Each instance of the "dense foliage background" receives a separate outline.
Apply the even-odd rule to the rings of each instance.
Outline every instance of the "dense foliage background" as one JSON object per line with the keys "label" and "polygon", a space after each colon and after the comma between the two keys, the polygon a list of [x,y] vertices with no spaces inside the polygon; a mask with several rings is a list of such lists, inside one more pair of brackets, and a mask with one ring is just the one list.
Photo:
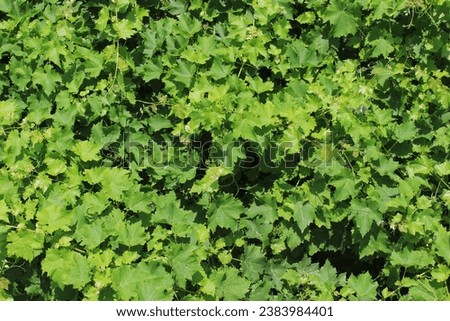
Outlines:
{"label": "dense foliage background", "polygon": [[169,0],[151,1],[0,0],[0,299],[33,300],[375,300],[449,300],[450,250],[450,160],[449,60],[450,2],[444,0],[302,1],[280,0],[230,1]]}

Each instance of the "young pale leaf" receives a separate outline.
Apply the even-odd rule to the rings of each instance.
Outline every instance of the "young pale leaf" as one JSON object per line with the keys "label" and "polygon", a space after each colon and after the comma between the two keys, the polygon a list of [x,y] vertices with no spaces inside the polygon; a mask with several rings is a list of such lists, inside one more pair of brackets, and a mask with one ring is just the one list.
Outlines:
{"label": "young pale leaf", "polygon": [[18,104],[13,100],[8,100],[6,101],[0,101],[0,125],[11,125],[16,121],[18,120],[20,116],[18,112],[19,111]]}
{"label": "young pale leaf", "polygon": [[47,273],[52,280],[61,288],[63,288],[68,285],[72,285],[76,289],[81,289],[89,282],[91,278],[90,274],[91,272],[87,258],[77,252],[71,251],[64,249],[49,249],[42,263],[42,270]]}
{"label": "young pale leaf", "polygon": [[91,250],[99,246],[108,236],[105,232],[103,228],[102,222],[100,220],[96,220],[90,224],[83,225],[81,228],[78,228],[75,234],[75,238],[84,246],[88,249]]}
{"label": "young pale leaf", "polygon": [[113,23],[113,28],[117,33],[118,37],[121,39],[127,39],[131,37],[137,32],[135,29],[135,24],[131,21],[127,19],[123,19]]}
{"label": "young pale leaf", "polygon": [[120,229],[118,232],[118,236],[117,240],[119,243],[129,247],[145,244],[149,239],[149,235],[146,231],[142,226],[140,222],[137,222],[132,224],[125,224],[124,228]]}
{"label": "young pale leaf", "polygon": [[80,157],[82,161],[86,162],[96,160],[100,160],[101,158],[99,154],[99,152],[102,146],[101,146],[90,141],[81,141],[76,143],[72,149],[74,153]]}
{"label": "young pale leaf", "polygon": [[46,158],[44,161],[48,168],[47,173],[52,176],[56,176],[60,174],[65,172],[67,168],[66,164],[63,160],[59,159],[50,158]]}
{"label": "young pale leaf", "polygon": [[10,211],[10,210],[7,205],[4,199],[0,200],[0,221],[2,221],[8,223],[9,223],[9,219],[8,214]]}
{"label": "young pale leaf", "polygon": [[73,216],[71,212],[65,209],[64,203],[60,205],[52,204],[47,203],[41,206],[37,212],[36,217],[39,223],[43,230],[49,233],[52,233],[58,230],[68,231],[71,225],[75,223],[74,221],[75,217]]}
{"label": "young pale leaf", "polygon": [[8,233],[7,238],[7,247],[8,255],[10,255],[22,258],[28,261],[32,261],[36,257],[43,251],[44,247],[44,233],[38,231],[26,230],[19,230]]}

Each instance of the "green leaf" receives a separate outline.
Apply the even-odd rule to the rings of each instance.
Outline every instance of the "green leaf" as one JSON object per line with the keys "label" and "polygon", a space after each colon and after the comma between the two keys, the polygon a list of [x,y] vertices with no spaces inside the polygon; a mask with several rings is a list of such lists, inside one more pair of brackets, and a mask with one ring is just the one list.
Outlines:
{"label": "green leaf", "polygon": [[302,204],[302,202],[297,202],[294,207],[294,210],[293,217],[302,232],[314,221],[315,215],[315,211],[314,207],[310,204],[308,203],[306,204]]}
{"label": "green leaf", "polygon": [[367,242],[362,244],[361,249],[359,254],[360,258],[364,258],[364,257],[373,255],[374,254],[379,252],[382,253],[390,253],[391,251],[390,245],[387,234],[383,232],[380,232],[373,235],[369,234],[370,235],[367,240]]}
{"label": "green leaf", "polygon": [[126,39],[130,38],[137,32],[135,28],[135,24],[134,22],[127,19],[122,19],[113,23],[113,28],[117,33],[119,39]]}
{"label": "green leaf", "polygon": [[181,208],[180,204],[176,197],[175,193],[172,191],[165,195],[160,196],[154,200],[156,206],[156,210],[152,217],[152,222],[160,224],[168,224],[178,229],[185,230],[186,233],[188,232],[186,229],[193,223],[196,215],[193,211],[187,211]]}
{"label": "green leaf", "polygon": [[447,263],[450,264],[450,232],[447,231],[443,228],[439,228],[439,229],[436,234],[436,239],[434,243],[434,247],[437,254],[446,260]]}
{"label": "green leaf", "polygon": [[98,18],[99,19],[95,20],[95,29],[99,30],[100,31],[104,31],[106,27],[110,17],[109,16],[109,9],[107,6],[103,6],[105,7],[102,7],[99,13]]}
{"label": "green leaf", "polygon": [[15,85],[17,85],[19,90],[25,90],[29,82],[31,81],[32,77],[32,71],[33,71],[28,65],[23,63],[23,61],[17,60],[14,56],[12,56],[9,64],[10,74],[11,79]]}
{"label": "green leaf", "polygon": [[209,216],[208,223],[209,221],[209,226],[213,232],[216,230],[217,226],[224,228],[228,228],[233,231],[237,229],[238,223],[238,219],[245,209],[240,200],[236,199],[230,194],[223,194],[218,197],[213,204],[208,212]]}
{"label": "green leaf", "polygon": [[130,178],[128,170],[121,168],[115,168],[105,168],[101,177],[100,183],[103,188],[103,190],[109,198],[118,201],[122,199],[124,192],[130,189],[134,186],[134,181]]}
{"label": "green leaf", "polygon": [[112,286],[117,294],[117,299],[125,301],[132,300],[155,301],[168,300],[172,300],[172,292],[173,280],[170,274],[166,271],[164,267],[155,262],[146,263],[142,262],[135,266],[126,265],[115,269],[112,273]]}
{"label": "green leaf", "polygon": [[18,115],[19,107],[15,100],[8,100],[6,101],[0,101],[0,125],[12,125],[13,123],[19,119],[19,113]]}
{"label": "green leaf", "polygon": [[450,161],[447,160],[442,163],[438,164],[435,165],[434,168],[439,176],[445,176],[450,175]]}
{"label": "green leaf", "polygon": [[350,34],[355,34],[357,30],[357,20],[347,8],[343,2],[335,0],[332,0],[326,11],[324,15],[324,21],[329,21],[333,28],[333,36],[337,37],[341,37]]}
{"label": "green leaf", "polygon": [[213,78],[214,80],[218,80],[227,77],[230,73],[232,69],[232,67],[220,59],[219,58],[215,58],[212,64],[210,69],[207,74]]}
{"label": "green leaf", "polygon": [[382,175],[393,175],[395,170],[397,170],[399,167],[399,163],[395,161],[392,159],[387,159],[383,157],[384,158],[380,159],[380,165],[375,169]]}
{"label": "green leaf", "polygon": [[176,26],[174,27],[174,31],[175,31],[179,33],[183,36],[187,38],[191,37],[196,33],[200,31],[202,26],[201,22],[194,18],[191,18],[189,14],[186,13],[182,13],[178,18],[178,22]]}
{"label": "green leaf", "polygon": [[8,255],[10,255],[22,258],[28,261],[32,260],[40,254],[41,254],[44,248],[44,232],[28,230],[24,230],[12,231],[7,234],[7,247]]}
{"label": "green leaf", "polygon": [[358,191],[356,187],[356,183],[354,179],[350,178],[342,178],[331,182],[331,186],[332,184],[336,189],[334,193],[334,199],[339,202],[349,198],[349,197],[353,197],[357,195]]}
{"label": "green leaf", "polygon": [[66,163],[63,160],[51,158],[46,158],[44,161],[48,168],[47,171],[48,174],[52,176],[56,176],[60,174],[65,172],[67,169]]}
{"label": "green leaf", "polygon": [[246,229],[246,233],[245,236],[250,239],[255,239],[259,240],[265,245],[269,244],[269,235],[273,228],[273,224],[269,223],[261,222],[254,220],[241,219],[240,222],[240,227]]}
{"label": "green leaf", "polygon": [[236,138],[240,137],[246,139],[254,141],[257,141],[257,136],[254,131],[254,130],[257,125],[257,124],[253,119],[245,118],[245,117],[240,119],[234,124],[233,135]]}
{"label": "green leaf", "polygon": [[45,65],[44,68],[38,68],[33,74],[32,78],[33,84],[37,84],[41,85],[44,91],[47,95],[49,95],[56,90],[56,85],[57,83],[62,81],[62,79],[60,75],[54,71],[53,70],[50,65]]}
{"label": "green leaf", "polygon": [[380,56],[381,55],[386,58],[388,57],[390,53],[394,51],[394,48],[389,41],[383,38],[379,38],[370,43],[374,46],[374,48],[371,57],[375,58]]}
{"label": "green leaf", "polygon": [[8,213],[10,213],[10,210],[7,205],[4,199],[0,200],[0,221],[2,221],[8,223],[9,223],[9,217]]}
{"label": "green leaf", "polygon": [[254,245],[250,245],[245,247],[244,252],[241,259],[241,265],[244,278],[245,277],[253,282],[257,281],[263,273],[266,265],[266,260],[264,255],[259,247]]}
{"label": "green leaf", "polygon": [[188,244],[172,244],[168,255],[169,264],[172,269],[176,282],[180,286],[184,288],[186,287],[186,280],[192,280],[195,273],[204,274],[203,269],[200,263],[199,257],[196,253],[197,248],[195,246]]}
{"label": "green leaf", "polygon": [[102,146],[90,141],[79,141],[74,145],[73,149],[72,149],[74,153],[80,157],[82,161],[86,162],[96,160],[100,160],[101,158],[99,152]]}
{"label": "green leaf", "polygon": [[86,58],[85,67],[84,71],[85,70],[91,77],[95,78],[99,76],[102,71],[104,67],[103,65],[104,61],[102,56],[94,53],[95,52],[89,51],[89,53]]}
{"label": "green leaf", "polygon": [[416,137],[417,128],[413,122],[405,122],[401,124],[396,126],[394,130],[394,134],[397,138],[399,143],[400,142],[408,141]]}
{"label": "green leaf", "polygon": [[169,128],[170,128],[173,126],[170,120],[166,118],[159,115],[155,115],[148,118],[148,123],[150,127],[153,131],[158,131],[162,129]]}
{"label": "green leaf", "polygon": [[155,79],[159,79],[163,72],[163,66],[161,61],[159,60],[147,60],[145,64],[137,69],[140,73],[142,76],[144,81],[148,82]]}
{"label": "green leaf", "polygon": [[369,300],[375,300],[377,295],[377,291],[378,283],[372,280],[371,275],[367,272],[357,276],[351,275],[348,280],[348,285],[356,292],[356,296],[358,300],[368,301]]}
{"label": "green leaf", "polygon": [[148,193],[141,192],[138,188],[134,188],[136,189],[130,189],[124,199],[124,201],[128,209],[134,212],[150,213],[150,198]]}
{"label": "green leaf", "polygon": [[303,68],[307,66],[315,66],[319,63],[316,53],[313,51],[308,49],[304,42],[300,40],[295,40],[290,46],[287,51],[287,54],[289,58],[290,66],[293,68]]}
{"label": "green leaf", "polygon": [[307,11],[298,16],[295,20],[301,23],[302,24],[310,24],[316,20],[316,16],[315,16],[314,12],[310,11]]}
{"label": "green leaf", "polygon": [[384,66],[380,64],[377,65],[372,68],[372,73],[376,79],[377,79],[379,84],[382,86],[385,84],[386,80],[392,77],[395,73],[390,65]]}
{"label": "green leaf", "polygon": [[148,232],[142,227],[140,221],[132,224],[125,224],[124,228],[117,231],[118,236],[117,241],[122,244],[129,247],[137,245],[141,245],[145,244],[148,240],[149,236]]}
{"label": "green leaf", "polygon": [[448,301],[449,297],[448,294],[448,290],[446,286],[439,286],[434,281],[426,280],[408,280],[407,284],[409,288],[408,296],[410,300],[421,301]]}
{"label": "green leaf", "polygon": [[246,77],[246,80],[249,84],[249,86],[255,93],[260,94],[264,92],[271,91],[273,90],[274,84],[273,82],[269,81],[264,82],[261,78],[257,77],[256,78]]}
{"label": "green leaf", "polygon": [[52,233],[59,230],[66,231],[70,231],[70,226],[74,224],[75,217],[69,212],[71,211],[66,210],[64,206],[53,204],[46,203],[41,206],[40,207],[36,215],[39,224],[45,232]]}
{"label": "green leaf", "polygon": [[75,234],[75,238],[80,241],[82,245],[86,247],[87,249],[91,250],[99,246],[108,236],[103,228],[102,222],[100,220],[96,220],[91,223],[83,225],[82,227],[77,230]]}
{"label": "green leaf", "polygon": [[216,283],[216,290],[223,299],[227,301],[234,301],[243,299],[249,290],[249,285],[250,287],[251,282],[245,278],[241,277],[238,270],[235,268],[231,267],[226,269],[224,279]]}
{"label": "green leaf", "polygon": [[354,199],[351,204],[350,208],[353,214],[353,217],[355,221],[359,232],[363,238],[370,230],[373,224],[374,223],[380,225],[382,221],[382,214],[377,211],[377,207],[376,203],[364,200]]}
{"label": "green leaf", "polygon": [[63,288],[68,285],[72,285],[76,289],[82,289],[91,279],[91,271],[89,266],[88,259],[79,253],[65,249],[49,249],[47,252],[45,257],[42,262],[42,268],[57,285],[61,288]]}
{"label": "green leaf", "polygon": [[422,250],[410,250],[406,248],[401,251],[393,251],[391,254],[391,262],[393,265],[407,267],[414,267],[423,268],[431,266],[434,264],[434,260],[433,256],[429,252]]}
{"label": "green leaf", "polygon": [[86,214],[90,214],[94,215],[96,214],[100,214],[106,209],[109,204],[106,195],[103,193],[95,193],[87,192],[82,195],[81,200],[82,198],[82,206]]}
{"label": "green leaf", "polygon": [[13,3],[12,4],[12,0],[0,0],[0,11],[2,12],[9,13],[11,11]]}
{"label": "green leaf", "polygon": [[183,84],[187,87],[190,87],[193,77],[195,73],[196,69],[195,65],[190,63],[183,60],[178,60],[176,66],[172,69],[170,73],[175,76],[175,80]]}

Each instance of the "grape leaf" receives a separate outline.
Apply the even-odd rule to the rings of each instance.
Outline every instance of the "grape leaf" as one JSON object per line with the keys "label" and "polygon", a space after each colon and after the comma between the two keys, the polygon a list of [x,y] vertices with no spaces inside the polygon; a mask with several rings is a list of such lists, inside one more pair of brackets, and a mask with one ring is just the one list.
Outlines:
{"label": "grape leaf", "polygon": [[257,281],[263,273],[266,265],[266,260],[261,250],[258,246],[253,245],[245,246],[244,252],[241,259],[241,264],[242,268],[243,276],[253,282]]}
{"label": "grape leaf", "polygon": [[176,66],[171,70],[171,74],[175,75],[175,80],[183,84],[187,87],[189,87],[195,73],[196,69],[195,65],[190,63],[183,60],[179,60]]}
{"label": "grape leaf", "polygon": [[8,213],[10,213],[10,210],[7,205],[4,199],[0,200],[0,221],[2,221],[8,223],[9,223],[9,218]]}
{"label": "grape leaf", "polygon": [[80,141],[75,144],[73,148],[73,152],[77,155],[85,162],[91,161],[94,160],[100,160],[101,158],[99,154],[99,152],[102,146],[90,141]]}
{"label": "grape leaf", "polygon": [[304,204],[301,202],[297,202],[294,207],[294,211],[293,216],[294,219],[297,223],[299,227],[302,232],[314,221],[315,215],[315,211],[314,207],[310,204]]}
{"label": "grape leaf", "polygon": [[171,289],[173,284],[173,280],[171,276],[162,266],[155,262],[146,263],[142,262],[135,266],[126,265],[115,269],[112,273],[112,287],[117,293],[117,300],[150,300],[155,301],[168,300],[172,300],[172,293]]}
{"label": "grape leaf", "polygon": [[74,216],[70,212],[60,205],[44,203],[39,209],[36,215],[38,221],[43,230],[49,233],[52,233],[58,230],[68,231],[70,230],[70,226],[74,224]]}
{"label": "grape leaf", "polygon": [[121,229],[117,231],[118,236],[117,241],[122,244],[129,247],[137,245],[142,245],[148,241],[149,236],[145,229],[141,225],[141,223],[137,222],[132,224],[127,224]]}
{"label": "grape leaf", "polygon": [[244,211],[244,207],[241,201],[233,197],[229,194],[225,194],[218,197],[218,198],[211,207],[209,211],[209,220],[208,218],[209,225],[212,231],[215,231],[218,226],[224,228],[228,228],[235,231],[238,225],[238,220],[240,216]]}
{"label": "grape leaf", "polygon": [[8,255],[11,255],[23,258],[28,261],[32,260],[39,255],[43,251],[44,247],[44,233],[39,231],[25,230],[19,230],[17,231],[13,231],[7,234],[7,245]]}
{"label": "grape leaf", "polygon": [[367,272],[357,276],[351,275],[348,280],[348,285],[356,292],[356,296],[358,300],[368,301],[369,300],[375,300],[377,295],[377,291],[378,283],[375,281],[373,281],[371,275]]}
{"label": "grape leaf", "polygon": [[79,253],[65,249],[51,249],[46,252],[46,256],[42,262],[42,270],[47,273],[52,280],[57,283],[60,288],[64,288],[65,286],[70,285],[77,289],[82,289],[91,279],[90,275],[91,271],[89,266],[88,259]]}
{"label": "grape leaf", "polygon": [[200,264],[199,257],[195,252],[197,249],[195,246],[187,244],[171,244],[171,248],[168,255],[169,264],[173,270],[173,273],[177,284],[185,289],[186,285],[186,280],[192,280],[195,273],[204,273],[203,269]]}
{"label": "grape leaf", "polygon": [[361,235],[363,237],[369,232],[373,224],[374,223],[378,225],[382,222],[382,214],[377,211],[377,207],[375,203],[368,201],[355,199],[351,201],[351,206],[350,208],[353,214],[354,219]]}
{"label": "grape leaf", "polygon": [[239,271],[235,268],[230,267],[225,270],[224,278],[217,282],[216,283],[216,291],[218,292],[219,296],[223,296],[223,299],[227,301],[243,299],[248,291],[249,291],[250,281],[244,278],[239,275]]}
{"label": "grape leaf", "polygon": [[328,21],[333,27],[333,35],[336,37],[340,37],[345,36],[349,34],[355,34],[357,30],[357,20],[341,1],[335,0],[331,0],[329,5],[324,15],[324,21]]}
{"label": "grape leaf", "polygon": [[83,225],[82,227],[78,228],[75,234],[75,238],[80,241],[82,245],[91,250],[99,246],[108,236],[105,232],[103,228],[102,221],[96,220],[91,223]]}

